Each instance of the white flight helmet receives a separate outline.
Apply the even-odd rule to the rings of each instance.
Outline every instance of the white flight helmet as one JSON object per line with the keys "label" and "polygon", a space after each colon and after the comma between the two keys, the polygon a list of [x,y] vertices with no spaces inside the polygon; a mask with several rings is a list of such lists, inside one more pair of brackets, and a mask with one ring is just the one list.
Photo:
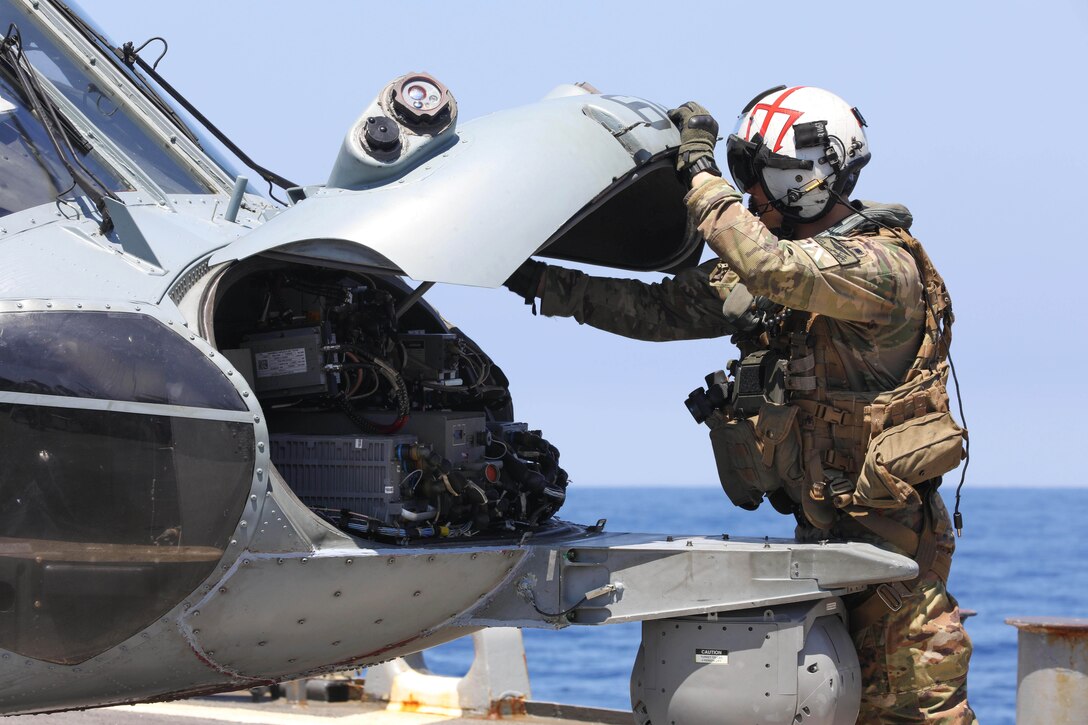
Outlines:
{"label": "white flight helmet", "polygon": [[741,112],[735,131],[727,140],[727,156],[729,169],[740,190],[747,191],[758,183],[773,206],[788,219],[800,222],[815,221],[831,210],[838,197],[845,198],[852,192],[860,170],[871,157],[863,127],[867,125],[859,112],[837,96],[825,90],[801,86],[788,88],[781,86],[756,96]]}

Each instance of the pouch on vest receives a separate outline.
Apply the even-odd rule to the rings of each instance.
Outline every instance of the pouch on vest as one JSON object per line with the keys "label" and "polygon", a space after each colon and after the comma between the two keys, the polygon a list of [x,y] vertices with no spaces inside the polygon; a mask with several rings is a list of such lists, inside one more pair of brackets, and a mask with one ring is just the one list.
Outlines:
{"label": "pouch on vest", "polygon": [[762,462],[762,457],[757,443],[754,425],[748,418],[725,421],[711,428],[709,435],[721,485],[733,504],[744,509],[753,510],[758,507],[769,484],[773,474]]}
{"label": "pouch on vest", "polygon": [[757,438],[761,446],[763,464],[772,468],[777,476],[779,487],[795,482],[799,487],[804,478],[801,449],[801,438],[797,420],[799,411],[795,406],[782,404],[764,403],[755,422]]}
{"label": "pouch on vest", "polygon": [[709,433],[721,485],[734,505],[750,510],[757,508],[764,495],[788,485],[791,479],[799,480],[802,474],[798,462],[800,458],[800,440],[796,422],[796,409],[791,406],[768,406],[762,408],[760,416],[724,421],[712,427]]}
{"label": "pouch on vest", "polygon": [[885,430],[908,420],[928,413],[948,410],[948,397],[946,387],[948,372],[947,365],[941,364],[934,370],[912,370],[910,379],[891,390],[877,395],[865,409],[864,416],[870,437],[874,438]]}
{"label": "pouch on vest", "polygon": [[966,433],[954,420],[948,410],[929,413],[888,428],[874,438],[868,447],[853,496],[853,504],[875,508],[888,509],[899,508],[908,502],[921,503],[915,486],[957,468],[963,456],[963,444]]}

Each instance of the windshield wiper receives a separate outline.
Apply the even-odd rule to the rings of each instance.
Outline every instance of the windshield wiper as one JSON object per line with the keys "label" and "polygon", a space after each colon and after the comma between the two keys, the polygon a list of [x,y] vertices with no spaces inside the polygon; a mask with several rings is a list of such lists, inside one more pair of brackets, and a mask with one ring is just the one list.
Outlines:
{"label": "windshield wiper", "polygon": [[182,132],[200,148],[200,142],[187,125],[140,72],[137,67],[153,79],[155,83],[185,109],[188,113],[241,161],[260,175],[269,185],[269,196],[280,201],[272,192],[273,185],[286,190],[299,185],[256,163],[238,146],[157,72],[157,66],[166,52],[166,40],[157,36],[151,40],[161,40],[165,50],[153,64],[149,64],[138,54],[150,40],[137,47],[131,41],[118,48],[112,47],[108,40],[62,1],[55,3],[62,14],[89,40],[101,49],[111,51],[138,82],[146,97],[170,118]]}
{"label": "windshield wiper", "polygon": [[219,129],[177,90],[157,73],[153,65],[149,64],[139,56],[138,51],[147,45],[146,42],[137,49],[132,42],[127,42],[117,51],[123,63],[135,72],[135,64],[146,73],[202,125],[244,163],[259,174],[270,185],[270,191],[273,184],[286,190],[298,185],[256,163],[223,132]]}
{"label": "windshield wiper", "polygon": [[104,235],[113,229],[113,223],[108,213],[105,202],[106,197],[119,200],[115,193],[84,165],[73,144],[74,137],[81,152],[89,151],[91,147],[80,135],[41,86],[36,72],[23,51],[21,35],[17,25],[11,24],[0,46],[0,59],[10,67],[14,79],[26,97],[44,129],[60,160],[77,186],[92,200],[102,219],[99,225],[100,230]]}

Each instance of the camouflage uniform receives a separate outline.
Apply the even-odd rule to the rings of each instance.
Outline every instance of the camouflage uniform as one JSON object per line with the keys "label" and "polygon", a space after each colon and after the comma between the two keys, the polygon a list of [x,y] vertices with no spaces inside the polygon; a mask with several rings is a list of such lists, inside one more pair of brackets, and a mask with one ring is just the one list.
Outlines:
{"label": "camouflage uniform", "polygon": [[[919,271],[913,257],[888,234],[880,235],[871,225],[846,236],[825,236],[800,240],[780,240],[740,204],[740,194],[722,180],[697,188],[687,199],[692,218],[719,259],[685,270],[657,284],[591,277],[575,271],[550,266],[546,271],[540,311],[547,316],[571,316],[581,323],[627,337],[655,341],[718,337],[736,332],[722,314],[722,302],[741,280],[753,295],[761,295],[787,308],[815,313],[841,362],[841,387],[856,391],[885,391],[896,387],[919,349],[925,315]],[[933,570],[923,573],[897,612],[888,611],[852,631],[863,671],[863,700],[858,722],[957,724],[977,722],[966,698],[966,675],[972,647],[960,620],[958,604],[946,590],[942,576]],[[927,485],[899,506],[871,511],[920,532],[928,514],[939,554],[949,559],[955,546],[948,513],[935,486]],[[829,530],[817,528],[800,515],[801,488],[799,480],[787,490],[798,518],[797,538],[803,542],[831,537],[872,543],[911,556],[847,515],[835,515]]]}

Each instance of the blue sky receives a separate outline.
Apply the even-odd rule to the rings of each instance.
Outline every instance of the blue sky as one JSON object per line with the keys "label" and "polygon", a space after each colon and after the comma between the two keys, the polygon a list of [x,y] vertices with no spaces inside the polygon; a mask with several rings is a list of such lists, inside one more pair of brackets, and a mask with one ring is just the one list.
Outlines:
{"label": "blue sky", "polygon": [[[874,155],[855,192],[861,198],[905,203],[915,214],[914,232],[924,243],[950,286],[957,318],[953,353],[961,381],[973,456],[968,485],[1082,486],[1079,453],[1088,445],[1082,368],[1088,326],[1082,318],[1080,291],[1088,284],[1084,258],[1085,159],[1088,3],[1067,1],[880,4],[872,3],[777,4],[541,3],[208,2],[154,3],[84,0],[84,6],[117,43],[164,34],[171,50],[158,69],[259,162],[300,183],[323,183],[349,126],[387,81],[410,70],[427,70],[444,82],[457,98],[462,121],[537,100],[559,83],[588,81],[605,92],[637,95],[672,107],[692,98],[705,104],[728,129],[740,108],[753,94],[777,84],[812,85],[830,89],[862,109]],[[539,318],[507,291],[437,287],[426,298],[486,349],[510,376],[518,417],[545,431],[576,484],[717,484],[705,428],[695,425],[681,403],[688,392],[737,353],[727,340],[650,344],[616,338],[566,320]]]}

